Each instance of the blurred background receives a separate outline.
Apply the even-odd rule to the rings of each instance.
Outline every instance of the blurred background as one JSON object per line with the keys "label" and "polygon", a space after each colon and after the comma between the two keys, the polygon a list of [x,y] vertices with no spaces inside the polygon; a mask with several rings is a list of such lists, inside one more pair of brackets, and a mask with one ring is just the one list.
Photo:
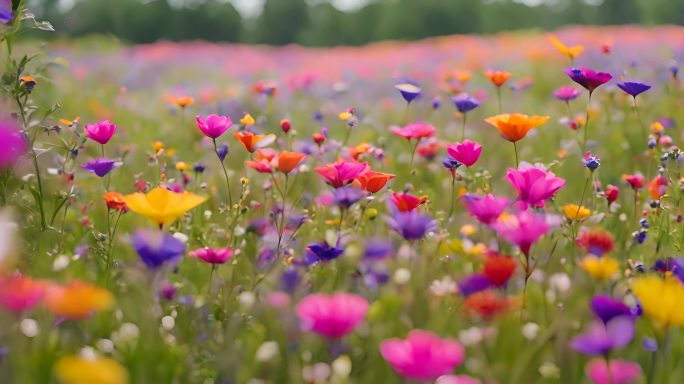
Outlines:
{"label": "blurred background", "polygon": [[40,17],[51,21],[57,31],[53,38],[81,36],[95,34],[113,35],[128,43],[148,43],[160,40],[201,40],[238,43],[282,45],[294,43],[311,46],[358,45],[381,40],[414,40],[434,36],[454,34],[483,34],[522,29],[552,30],[566,25],[588,24],[594,25],[638,24],[643,25],[684,24],[684,0],[30,0],[30,6]]}

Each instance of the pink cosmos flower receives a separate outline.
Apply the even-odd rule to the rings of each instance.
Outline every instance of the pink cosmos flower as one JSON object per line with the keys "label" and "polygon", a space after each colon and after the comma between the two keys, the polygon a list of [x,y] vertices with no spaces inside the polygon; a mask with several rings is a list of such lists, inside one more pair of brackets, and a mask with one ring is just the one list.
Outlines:
{"label": "pink cosmos flower", "polygon": [[435,384],[481,384],[481,381],[466,375],[445,375],[439,377],[435,382]]}
{"label": "pink cosmos flower", "polygon": [[215,265],[224,263],[234,256],[234,250],[231,248],[211,248],[206,247],[202,248],[198,248],[188,253],[190,256],[201,260],[207,263]]}
{"label": "pink cosmos flower", "polygon": [[0,307],[12,312],[21,312],[29,310],[36,306],[44,296],[46,288],[46,284],[42,282],[34,280],[30,278],[21,276],[13,276],[0,278]]}
{"label": "pink cosmos flower", "polygon": [[312,294],[306,297],[297,305],[296,312],[304,329],[317,333],[332,339],[340,338],[350,333],[359,325],[363,322],[369,307],[367,300],[360,296],[344,292],[339,292],[331,295],[319,294]]}
{"label": "pink cosmos flower", "polygon": [[19,157],[25,153],[28,148],[28,143],[16,122],[9,120],[2,120],[0,123],[0,168],[4,168],[13,166]]}
{"label": "pink cosmos flower", "polygon": [[355,179],[368,170],[368,163],[344,162],[337,162],[317,167],[315,170],[324,180],[328,184],[335,188],[338,188],[350,183]]}
{"label": "pink cosmos flower", "polygon": [[408,140],[415,139],[419,139],[433,137],[436,133],[435,127],[429,124],[424,122],[419,121],[407,125],[402,128],[395,126],[389,128],[390,132],[397,136],[402,137]]}
{"label": "pink cosmos flower", "polygon": [[521,208],[526,209],[528,204],[537,207],[544,207],[544,201],[553,197],[557,191],[565,185],[565,180],[561,178],[556,177],[554,173],[547,170],[540,166],[532,166],[531,164],[522,162],[517,170],[509,167],[506,178],[509,182],[516,190],[518,194],[518,199],[523,203]]}
{"label": "pink cosmos flower", "polygon": [[222,135],[231,127],[233,123],[229,116],[219,116],[215,114],[211,114],[204,119],[200,116],[196,116],[196,120],[198,128],[208,137],[214,139],[218,138]]}
{"label": "pink cosmos flower", "polygon": [[90,139],[103,145],[108,143],[116,131],[117,126],[108,120],[104,120],[93,124],[87,124],[84,129],[84,134]]}
{"label": "pink cosmos flower", "polygon": [[469,140],[465,140],[461,143],[453,143],[447,147],[447,151],[450,156],[461,163],[467,167],[469,167],[476,163],[478,160],[482,151],[482,147],[479,143]]}
{"label": "pink cosmos flower", "polygon": [[489,194],[483,196],[472,194],[467,194],[463,196],[463,200],[469,213],[479,221],[488,225],[495,221],[504,211],[510,202],[507,198],[497,196]]}
{"label": "pink cosmos flower", "polygon": [[586,366],[586,371],[587,375],[594,384],[635,384],[640,383],[641,373],[641,367],[637,363],[625,360],[610,360],[609,365],[603,358],[596,358],[589,361]]}
{"label": "pink cosmos flower", "polygon": [[437,335],[431,332],[422,330],[411,330],[405,339],[388,339],[383,341],[380,346],[381,355],[393,368],[399,374],[407,378],[417,380],[434,380],[438,377],[451,373],[455,367],[463,362],[465,353],[461,344],[454,340],[448,339],[442,339]]}
{"label": "pink cosmos flower", "polygon": [[492,228],[505,240],[513,244],[518,246],[523,254],[528,255],[532,245],[543,236],[561,220],[555,216],[543,216],[526,211],[522,211],[514,215],[504,215],[492,224]]}

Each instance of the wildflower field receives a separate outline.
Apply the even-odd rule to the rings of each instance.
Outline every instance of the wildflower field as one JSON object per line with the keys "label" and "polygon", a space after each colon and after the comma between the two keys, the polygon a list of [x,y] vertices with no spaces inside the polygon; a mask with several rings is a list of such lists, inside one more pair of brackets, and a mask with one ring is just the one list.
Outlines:
{"label": "wildflower field", "polygon": [[28,28],[51,30],[22,7],[0,0],[0,61],[2,65],[0,123],[0,383],[124,384],[147,383],[426,383],[455,384],[578,383],[619,384],[684,382],[684,227],[681,204],[684,191],[679,144],[683,139],[684,91],[677,62],[684,59],[684,27],[576,27],[550,33],[522,32],[483,36],[450,36],[411,43],[385,42],[361,47],[313,48],[223,45],[195,42],[127,46],[105,37],[45,43],[23,35]]}

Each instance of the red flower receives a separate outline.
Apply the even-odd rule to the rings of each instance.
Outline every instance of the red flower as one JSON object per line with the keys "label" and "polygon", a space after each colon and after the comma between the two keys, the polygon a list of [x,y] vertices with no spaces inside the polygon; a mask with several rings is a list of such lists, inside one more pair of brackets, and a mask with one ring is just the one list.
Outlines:
{"label": "red flower", "polygon": [[655,200],[659,200],[666,192],[666,188],[668,183],[666,178],[660,175],[658,175],[650,182],[647,187],[652,199]]}
{"label": "red flower", "polygon": [[605,230],[598,228],[592,229],[583,229],[578,236],[576,240],[577,245],[585,251],[599,257],[612,251],[614,245],[613,242],[614,239],[612,234]]}
{"label": "red flower", "polygon": [[427,201],[427,197],[425,196],[418,197],[408,193],[398,194],[400,193],[393,193],[391,197],[392,202],[399,211],[404,212],[411,211]]}
{"label": "red flower", "polygon": [[642,188],[644,184],[644,179],[642,175],[640,174],[635,174],[631,175],[625,174],[621,178],[626,181],[634,190],[638,190]]}
{"label": "red flower", "polygon": [[494,286],[500,287],[506,284],[515,271],[517,263],[512,257],[495,253],[491,253],[486,260],[483,267],[483,273],[490,281]]}
{"label": "red flower", "polygon": [[616,201],[618,199],[619,195],[619,190],[616,186],[612,185],[607,185],[604,194],[609,204],[609,205]]}
{"label": "red flower", "polygon": [[509,310],[513,307],[512,301],[505,297],[501,297],[493,292],[492,290],[486,290],[469,295],[465,300],[466,309],[471,313],[478,315],[486,319],[490,319]]}

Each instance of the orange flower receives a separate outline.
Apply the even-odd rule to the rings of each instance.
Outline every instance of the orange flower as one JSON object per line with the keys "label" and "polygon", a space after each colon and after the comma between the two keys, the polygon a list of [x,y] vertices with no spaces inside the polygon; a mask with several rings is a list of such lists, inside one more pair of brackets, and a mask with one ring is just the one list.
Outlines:
{"label": "orange flower", "polygon": [[495,86],[500,87],[513,75],[510,72],[497,70],[492,70],[490,69],[485,72],[485,75]]}
{"label": "orange flower", "polygon": [[257,161],[261,161],[270,162],[275,158],[276,154],[277,154],[275,150],[270,148],[263,148],[255,151],[254,156],[254,160]]}
{"label": "orange flower", "polygon": [[395,177],[395,175],[386,173],[376,172],[370,170],[361,175],[355,180],[354,184],[358,184],[359,187],[366,191],[371,193],[375,193],[379,191],[386,185],[388,181]]}
{"label": "orange flower", "polygon": [[249,160],[244,162],[244,164],[249,167],[261,173],[272,173],[272,168],[269,162],[265,161],[253,161]]}
{"label": "orange flower", "polygon": [[194,103],[194,98],[193,98],[189,96],[176,96],[168,94],[164,97],[169,103],[177,106],[184,109],[185,108],[190,105]]}
{"label": "orange flower", "polygon": [[484,120],[489,124],[497,128],[502,136],[506,139],[512,142],[518,141],[524,138],[530,130],[545,123],[549,118],[549,116],[540,116],[534,115],[530,116],[518,113],[512,114],[501,114],[490,117]]}
{"label": "orange flower", "polygon": [[490,319],[511,309],[515,305],[512,301],[506,297],[502,297],[496,294],[491,290],[487,290],[475,293],[468,296],[465,301],[466,308],[469,313],[478,315],[483,318]]}
{"label": "orange flower", "polygon": [[55,285],[48,288],[46,293],[45,300],[46,307],[53,315],[73,320],[79,320],[84,319],[96,312],[110,309],[114,304],[114,296],[107,290],[82,281],[74,281],[64,286]]}
{"label": "orange flower", "polygon": [[250,153],[254,153],[257,148],[256,145],[259,141],[265,137],[265,135],[257,135],[249,131],[245,131],[241,132],[233,132],[233,136],[240,141],[244,148]]}
{"label": "orange flower", "polygon": [[121,193],[115,192],[106,192],[103,197],[105,201],[108,208],[110,209],[126,211],[129,210],[125,202],[124,197]]}
{"label": "orange flower", "polygon": [[279,153],[277,160],[277,169],[285,174],[290,173],[294,168],[298,166],[301,161],[306,157],[306,154],[302,153],[286,151],[283,151]]}

